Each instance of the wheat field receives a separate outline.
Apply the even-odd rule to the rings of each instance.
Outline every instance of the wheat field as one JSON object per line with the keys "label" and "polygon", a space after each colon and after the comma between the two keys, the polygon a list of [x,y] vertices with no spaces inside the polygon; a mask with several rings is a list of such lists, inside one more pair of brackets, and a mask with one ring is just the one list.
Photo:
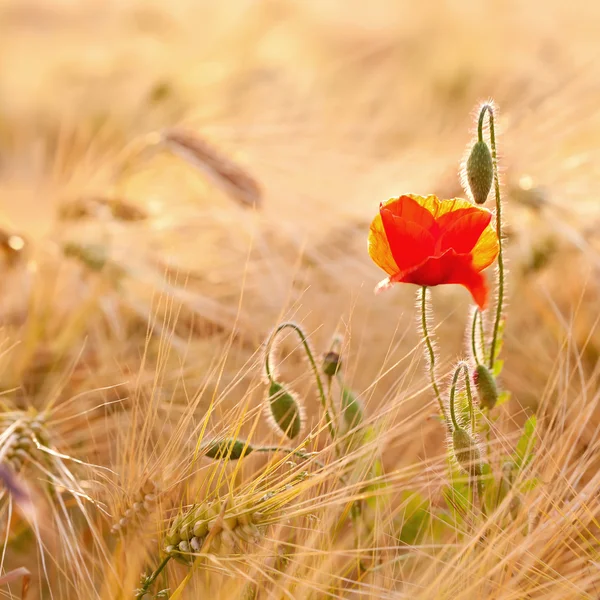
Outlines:
{"label": "wheat field", "polygon": [[[600,599],[600,329],[597,324],[600,295],[600,200],[599,7],[583,2],[340,0],[79,0],[0,0],[0,537],[0,597],[34,599],[143,598],[513,600]],[[507,295],[499,384],[505,404],[481,413],[485,494],[470,475],[456,480],[458,456],[440,418],[429,378],[415,286],[401,284],[382,294],[372,293],[382,274],[367,253],[367,236],[381,201],[407,193],[465,198],[459,170],[474,139],[479,106],[490,98],[496,103]],[[430,330],[437,340],[436,373],[446,403],[457,360],[471,362],[469,294],[457,285],[431,287]],[[335,377],[323,372],[323,357],[332,351],[342,364]],[[296,420],[275,412],[275,384]],[[271,334],[285,322],[301,328],[315,365],[293,326]],[[349,401],[359,416],[345,421]]]}

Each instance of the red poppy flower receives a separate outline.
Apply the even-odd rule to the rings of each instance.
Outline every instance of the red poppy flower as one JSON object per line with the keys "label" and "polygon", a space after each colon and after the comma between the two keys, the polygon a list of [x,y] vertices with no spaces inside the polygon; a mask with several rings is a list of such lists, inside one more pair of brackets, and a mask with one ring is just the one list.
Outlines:
{"label": "red poppy flower", "polygon": [[440,200],[435,196],[404,195],[381,204],[379,212],[371,224],[368,242],[369,256],[390,276],[377,286],[377,290],[384,289],[395,283],[411,283],[423,286],[434,286],[444,284],[460,284],[468,289],[477,305],[483,310],[487,304],[489,292],[486,280],[481,272],[493,263],[498,253],[498,240],[496,232],[490,224],[492,212],[462,199]]}

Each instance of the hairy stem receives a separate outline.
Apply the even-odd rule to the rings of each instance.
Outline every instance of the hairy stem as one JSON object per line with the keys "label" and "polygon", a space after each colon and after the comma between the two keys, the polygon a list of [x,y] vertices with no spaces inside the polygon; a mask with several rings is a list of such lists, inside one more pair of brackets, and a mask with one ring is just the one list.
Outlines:
{"label": "hairy stem", "polygon": [[336,439],[336,431],[328,409],[328,405],[327,398],[315,359],[309,345],[308,340],[304,332],[297,324],[288,321],[280,324],[271,335],[267,344],[265,363],[265,368],[266,374],[270,382],[274,382],[270,361],[271,348],[278,334],[285,328],[291,328],[296,332],[300,339],[308,359],[310,363],[317,386],[321,402],[324,412],[328,429],[332,439]]}
{"label": "hairy stem", "polygon": [[427,289],[425,285],[421,289],[421,322],[422,334],[426,345],[429,364],[429,369],[431,384],[436,396],[442,418],[447,421],[446,414],[435,375],[435,354],[430,334],[428,330],[427,317]]}
{"label": "hairy stem", "polygon": [[473,313],[473,318],[471,332],[471,340],[473,358],[478,366],[480,363],[478,355],[476,339],[477,321],[479,312],[476,308]]}
{"label": "hairy stem", "polygon": [[452,425],[455,429],[459,429],[460,427],[457,421],[455,411],[455,397],[458,378],[462,370],[463,373],[469,406],[469,410],[471,421],[471,430],[475,432],[475,417],[470,379],[469,367],[467,361],[460,361],[455,370],[451,386],[449,404],[450,402],[450,413]]}
{"label": "hairy stem", "polygon": [[483,141],[483,123],[486,112],[488,113],[489,130],[493,169],[493,175],[496,209],[496,230],[499,242],[498,264],[497,305],[489,356],[489,368],[493,369],[496,356],[496,348],[499,328],[503,313],[504,291],[504,282],[505,284],[502,236],[502,217],[501,212],[502,208],[498,170],[497,151],[496,145],[495,130],[494,109],[492,104],[486,103],[481,108],[478,125],[478,137],[479,141]]}

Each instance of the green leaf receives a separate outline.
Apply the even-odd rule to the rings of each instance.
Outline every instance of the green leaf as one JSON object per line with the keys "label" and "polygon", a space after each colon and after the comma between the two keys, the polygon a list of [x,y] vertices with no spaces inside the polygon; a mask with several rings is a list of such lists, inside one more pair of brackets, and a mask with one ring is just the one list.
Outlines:
{"label": "green leaf", "polygon": [[524,424],[523,433],[517,443],[514,455],[514,461],[518,470],[523,470],[531,460],[533,458],[536,440],[535,436],[537,421],[536,416],[532,415]]}
{"label": "green leaf", "polygon": [[447,506],[454,518],[457,526],[463,522],[464,518],[469,512],[472,505],[472,491],[468,483],[468,476],[463,476],[459,474],[453,469],[451,476],[451,480],[449,485],[443,488],[443,495]]}
{"label": "green leaf", "polygon": [[493,376],[498,377],[501,373],[503,369],[504,363],[505,361],[502,359],[497,359],[494,364],[494,366],[492,370]]}
{"label": "green leaf", "polygon": [[532,491],[540,485],[541,481],[538,477],[533,477],[527,479],[519,484],[519,490],[522,494],[526,494]]}
{"label": "green leaf", "polygon": [[505,391],[500,392],[498,396],[498,401],[497,399],[496,407],[501,406],[509,401],[511,397],[511,392],[507,390],[503,390]]}
{"label": "green leaf", "polygon": [[433,540],[439,543],[445,541],[448,533],[455,535],[459,533],[455,517],[451,512],[444,510],[437,510],[436,512],[431,514],[431,533]]}
{"label": "green leaf", "polygon": [[430,521],[430,512],[429,501],[418,492],[404,491],[401,496],[401,504],[403,511],[398,515],[397,519],[401,524],[397,533],[399,541],[408,545],[414,545],[420,541],[428,528]]}

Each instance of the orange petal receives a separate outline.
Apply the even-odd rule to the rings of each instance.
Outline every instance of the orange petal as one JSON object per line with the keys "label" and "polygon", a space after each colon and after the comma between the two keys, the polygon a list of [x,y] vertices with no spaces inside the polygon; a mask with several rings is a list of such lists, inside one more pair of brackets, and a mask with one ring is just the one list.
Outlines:
{"label": "orange petal", "polygon": [[380,214],[377,214],[371,224],[368,239],[368,251],[371,258],[375,263],[389,275],[392,276],[398,273],[399,269],[393,257],[385,232]]}
{"label": "orange petal", "polygon": [[488,225],[482,234],[471,252],[471,254],[473,261],[473,267],[478,271],[482,271],[491,265],[497,257],[499,250],[499,241],[495,229],[490,225]]}
{"label": "orange petal", "polygon": [[427,210],[437,219],[438,219],[445,214],[464,208],[472,208],[473,204],[468,200],[457,198],[446,200],[439,200],[435,195],[421,196],[411,194],[407,195],[421,206]]}

